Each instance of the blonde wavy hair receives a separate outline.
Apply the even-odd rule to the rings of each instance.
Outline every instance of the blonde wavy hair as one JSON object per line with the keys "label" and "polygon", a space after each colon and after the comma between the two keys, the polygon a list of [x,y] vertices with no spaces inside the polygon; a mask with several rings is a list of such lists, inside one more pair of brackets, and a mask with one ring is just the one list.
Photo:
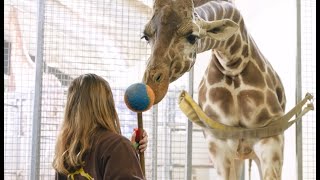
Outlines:
{"label": "blonde wavy hair", "polygon": [[92,145],[92,137],[96,134],[98,129],[106,129],[118,134],[122,134],[121,133],[118,115],[116,111],[112,92],[108,82],[101,77],[94,74],[85,74],[78,77],[72,81],[69,87],[65,109],[64,118],[60,133],[57,138],[54,157],[52,165],[54,169],[58,172],[66,175],[79,168],[84,165],[83,158],[85,153],[89,151]]}

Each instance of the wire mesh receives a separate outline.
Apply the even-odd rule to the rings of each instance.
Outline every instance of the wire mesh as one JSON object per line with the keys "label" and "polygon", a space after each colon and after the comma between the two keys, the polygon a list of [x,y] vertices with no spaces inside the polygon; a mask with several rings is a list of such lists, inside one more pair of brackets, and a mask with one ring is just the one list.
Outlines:
{"label": "wire mesh", "polygon": [[[131,84],[141,81],[146,62],[150,52],[146,43],[140,39],[144,26],[151,14],[153,0],[93,0],[89,1],[79,0],[54,0],[45,2],[43,74],[42,79],[41,123],[39,179],[54,179],[54,171],[51,165],[56,137],[62,121],[67,88],[72,79],[83,73],[95,73],[105,78],[111,86],[120,120],[123,135],[130,138],[133,128],[137,126],[136,114],[128,110],[123,100],[125,89]],[[4,0],[4,134],[4,180],[29,179],[31,167],[31,144],[35,75],[37,8],[37,0],[16,1],[12,0]],[[177,104],[177,98],[180,91],[188,89],[188,73],[170,85],[168,94],[162,102],[157,105],[157,114],[152,113],[152,109],[143,114],[144,127],[149,134],[149,142],[148,149],[145,154],[147,179],[185,179],[186,147],[186,118],[181,112]],[[305,24],[303,43],[303,75],[303,90],[315,92],[315,59],[314,38],[309,33],[315,33],[314,22],[309,19],[315,19],[315,1],[303,1]],[[199,127],[193,126],[192,157],[192,179],[215,179],[216,173],[209,159],[202,132]],[[315,115],[315,111],[306,116],[303,125],[304,178],[315,179]],[[197,78],[204,70],[195,65]],[[200,79],[196,79],[194,84],[196,89]],[[195,96],[199,92],[195,91]]]}
{"label": "wire mesh", "polygon": [[[40,162],[39,179],[54,179],[54,171],[51,165],[54,151],[55,141],[62,121],[67,88],[72,79],[83,73],[95,73],[107,79],[111,85],[116,103],[116,107],[120,118],[123,135],[129,138],[133,130],[137,125],[136,114],[128,110],[123,101],[124,91],[130,84],[141,81],[147,57],[150,53],[146,43],[140,39],[144,25],[147,21],[151,13],[151,7],[152,1],[130,0],[88,1],[54,1],[45,1],[43,65],[40,129]],[[35,69],[36,44],[37,4],[37,0],[21,1],[15,1],[5,0],[5,40],[4,44],[5,110],[5,179],[29,179],[31,168],[31,144],[33,104]],[[180,166],[184,164],[185,137],[181,136],[170,137],[175,133],[175,123],[184,124],[186,120],[182,114],[174,113],[172,109],[178,110],[175,99],[178,93],[177,87],[181,86],[182,82],[169,90],[173,97],[167,97],[159,107],[158,122],[152,122],[153,115],[151,111],[144,113],[144,127],[147,131],[151,140],[153,137],[152,126],[158,126],[159,131],[158,148],[157,178],[169,177],[176,179],[183,179],[184,168],[172,171],[174,161]],[[151,156],[153,156],[152,142],[150,142],[149,149],[145,154],[147,179],[151,179],[153,171]],[[172,155],[166,156],[172,151]]]}
{"label": "wire mesh", "polygon": [[29,176],[28,171],[30,170],[31,146],[31,133],[32,125],[31,121],[33,112],[32,105],[32,98],[34,94],[34,62],[31,57],[34,52],[35,40],[34,31],[36,27],[34,23],[35,18],[29,14],[34,10],[34,6],[26,1],[21,2],[13,1],[4,1],[4,74],[4,155],[4,179],[27,179]]}
{"label": "wire mesh", "polygon": [[[301,0],[301,71],[302,95],[308,92],[313,94],[315,100],[316,98],[316,40],[316,0]],[[316,109],[314,111],[310,112],[303,117],[302,126],[302,154],[303,174],[302,176],[304,180],[312,180],[316,179],[316,128]],[[314,107],[316,108],[316,100],[314,101]]]}

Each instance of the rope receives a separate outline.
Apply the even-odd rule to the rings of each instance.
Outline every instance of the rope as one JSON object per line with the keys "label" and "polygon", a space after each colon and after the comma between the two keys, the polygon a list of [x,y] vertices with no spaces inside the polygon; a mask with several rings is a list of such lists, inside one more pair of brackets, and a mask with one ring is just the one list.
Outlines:
{"label": "rope", "polygon": [[[186,91],[182,91],[179,98],[179,106],[183,113],[188,117],[190,121],[208,130],[213,133],[217,137],[223,139],[230,139],[253,138],[260,138],[274,136],[282,133],[309,111],[314,109],[312,101],[314,97],[309,93],[307,93],[304,99],[297,103],[295,107],[290,110],[289,112],[282,116],[278,117],[274,117],[268,120],[270,123],[262,127],[253,128],[247,129],[248,128],[229,126],[221,123],[208,117],[196,102],[192,98]],[[310,102],[303,110],[302,108],[308,100]],[[295,119],[289,120],[296,114],[297,114]]]}

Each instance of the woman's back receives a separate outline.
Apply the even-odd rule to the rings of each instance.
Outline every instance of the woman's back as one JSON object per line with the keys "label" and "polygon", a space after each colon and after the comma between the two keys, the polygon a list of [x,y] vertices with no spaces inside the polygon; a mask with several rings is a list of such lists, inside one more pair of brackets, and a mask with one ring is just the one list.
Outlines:
{"label": "woman's back", "polygon": [[[83,168],[84,172],[92,178],[96,180],[134,180],[138,180],[143,179],[143,173],[142,173],[139,161],[138,156],[133,147],[131,142],[126,138],[118,134],[105,130],[100,130],[93,139],[93,146],[91,150],[84,156],[85,165]],[[77,173],[74,173],[74,179],[78,180],[83,179],[89,179],[84,177]],[[57,174],[56,179],[58,180],[67,179],[67,176]]]}

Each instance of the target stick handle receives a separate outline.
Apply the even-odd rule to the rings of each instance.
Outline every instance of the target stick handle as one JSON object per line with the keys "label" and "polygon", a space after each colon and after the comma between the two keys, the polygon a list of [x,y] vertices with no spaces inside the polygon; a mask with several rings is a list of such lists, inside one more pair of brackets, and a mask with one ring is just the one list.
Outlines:
{"label": "target stick handle", "polygon": [[[140,137],[139,136],[140,141],[143,137],[142,138],[143,134],[143,125],[142,116],[142,112],[137,112],[138,128],[141,133],[139,133]],[[145,165],[144,152],[140,152],[139,150],[140,162],[140,163],[142,170],[142,171],[145,176]]]}

